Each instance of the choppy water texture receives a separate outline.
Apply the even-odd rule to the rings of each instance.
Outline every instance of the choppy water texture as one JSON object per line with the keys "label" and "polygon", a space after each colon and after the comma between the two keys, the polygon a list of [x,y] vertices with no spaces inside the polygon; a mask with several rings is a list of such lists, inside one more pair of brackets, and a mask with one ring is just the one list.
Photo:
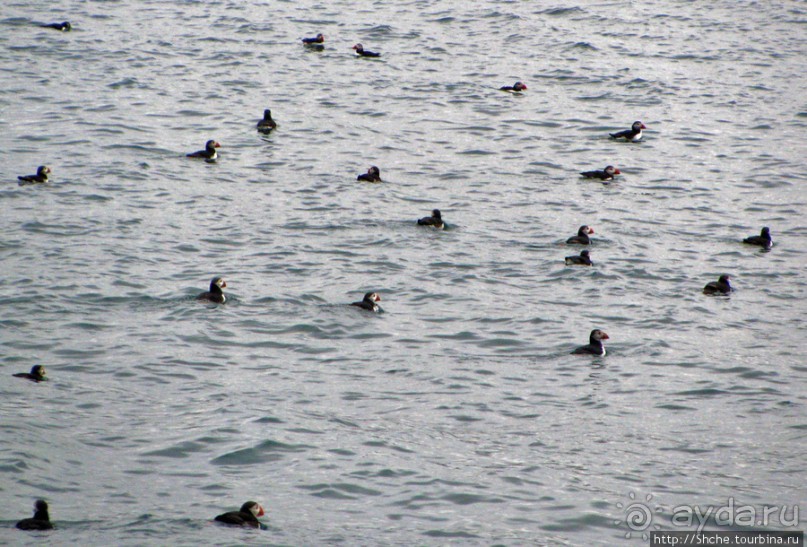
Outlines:
{"label": "choppy water texture", "polygon": [[[805,501],[805,290],[805,5],[797,2],[495,2],[406,1],[397,3],[181,1],[41,2],[14,0],[0,7],[0,211],[0,412],[0,542],[96,545],[181,545],[251,543],[293,545],[640,545],[640,532],[626,540],[626,505],[637,500],[653,507],[652,526],[671,530],[670,509],[683,504],[769,506]],[[250,499],[264,503],[268,532],[217,528],[211,518]],[[562,243],[584,223],[594,227],[593,269],[564,267],[563,257],[580,252]],[[12,529],[38,496],[48,499],[57,530],[37,535]],[[606,358],[568,355],[596,327],[611,334]],[[193,301],[215,274],[226,277],[230,301],[221,307]],[[705,298],[700,289],[722,273],[732,274],[737,291],[729,297]],[[640,144],[615,143],[606,136],[639,119],[649,128]],[[380,292],[385,313],[376,316],[345,305],[371,289]],[[581,179],[577,173],[611,164],[624,174],[611,186]],[[183,157],[211,138],[223,143],[217,165]],[[44,163],[54,168],[51,184],[19,187],[15,179]],[[768,254],[739,242],[769,225],[776,244]],[[414,225],[437,206],[452,229],[437,233]],[[10,376],[45,364],[52,380],[39,385]],[[269,107],[280,127],[267,138],[256,133],[254,124]],[[355,182],[371,164],[381,167],[382,185]],[[324,32],[325,51],[306,51],[299,39]],[[352,57],[356,41],[383,55],[377,61]],[[36,23],[71,20],[70,34],[36,27]],[[518,79],[530,87],[521,97],[497,91]]]}

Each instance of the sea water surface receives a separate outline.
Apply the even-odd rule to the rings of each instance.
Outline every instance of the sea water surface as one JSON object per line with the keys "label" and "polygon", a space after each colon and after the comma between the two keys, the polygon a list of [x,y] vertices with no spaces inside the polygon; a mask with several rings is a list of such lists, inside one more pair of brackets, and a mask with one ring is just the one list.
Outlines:
{"label": "sea water surface", "polygon": [[[642,545],[649,530],[680,530],[671,518],[677,506],[793,507],[806,500],[807,380],[805,305],[807,141],[805,3],[785,1],[378,1],[9,1],[0,6],[0,439],[0,543],[67,545]],[[265,506],[267,531],[216,527],[211,518],[252,498]],[[563,243],[584,223],[594,227],[593,268],[567,267],[562,259],[581,250]],[[39,497],[48,500],[56,531],[26,534],[13,528]],[[605,358],[569,355],[596,327],[610,334]],[[195,302],[215,274],[228,281],[226,305]],[[641,144],[616,143],[607,137],[636,120],[648,126]],[[608,186],[579,178],[579,172],[613,164],[624,173]],[[705,297],[700,290],[723,273],[731,274],[736,291],[728,297]],[[48,185],[17,186],[16,179],[45,163],[54,170]],[[222,143],[216,164],[184,158],[210,138]],[[368,291],[380,292],[384,313],[372,314],[347,306]],[[769,225],[776,245],[768,253],[740,242]],[[415,225],[436,207],[451,227],[439,233]],[[44,363],[51,381],[37,384],[11,376]],[[269,137],[254,131],[265,107],[280,125]],[[632,502],[649,508],[646,522],[628,527]],[[370,164],[380,166],[383,184],[357,183]],[[324,51],[307,50],[299,39],[325,33]],[[353,57],[356,42],[383,55],[373,60]],[[69,34],[36,26],[65,20],[74,24]],[[497,90],[518,80],[530,87],[519,96]]]}

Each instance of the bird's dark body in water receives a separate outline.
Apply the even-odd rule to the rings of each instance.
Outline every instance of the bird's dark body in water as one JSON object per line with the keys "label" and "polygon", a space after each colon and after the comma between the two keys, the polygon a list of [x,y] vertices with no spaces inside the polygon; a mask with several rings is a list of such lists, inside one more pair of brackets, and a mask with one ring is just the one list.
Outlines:
{"label": "bird's dark body in water", "polygon": [[49,530],[54,528],[50,520],[47,502],[41,499],[36,501],[34,506],[35,512],[33,517],[24,519],[16,523],[16,528],[23,530]]}

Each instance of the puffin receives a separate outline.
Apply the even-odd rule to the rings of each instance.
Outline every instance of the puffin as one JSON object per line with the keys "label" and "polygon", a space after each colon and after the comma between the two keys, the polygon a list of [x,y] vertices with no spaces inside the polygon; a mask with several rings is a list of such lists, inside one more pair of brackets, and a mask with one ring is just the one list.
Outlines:
{"label": "puffin", "polygon": [[599,179],[603,181],[613,180],[615,175],[620,175],[621,171],[610,165],[604,169],[600,171],[596,170],[592,171],[581,172],[581,175],[586,178],[594,178]]}
{"label": "puffin", "polygon": [[356,306],[368,311],[379,312],[380,308],[377,304],[381,299],[377,293],[373,292],[369,292],[364,295],[363,300],[358,302],[354,302],[349,305]]}
{"label": "puffin", "polygon": [[380,57],[380,53],[378,53],[367,50],[364,49],[362,43],[357,43],[352,48],[358,56],[365,57]]}
{"label": "puffin", "polygon": [[218,148],[222,145],[216,141],[211,139],[206,142],[204,150],[197,151],[186,155],[187,157],[196,158],[201,158],[209,162],[214,162],[217,158],[217,153],[216,148]]}
{"label": "puffin", "polygon": [[303,44],[308,45],[315,45],[324,43],[325,39],[324,35],[320,33],[315,36],[317,37],[309,38],[303,38],[302,40]]}
{"label": "puffin", "polygon": [[593,264],[590,258],[590,254],[588,250],[582,250],[579,256],[573,256],[565,257],[565,265],[577,265],[592,266]]}
{"label": "puffin", "polygon": [[36,382],[47,381],[45,367],[42,365],[34,365],[31,369],[30,373],[17,373],[13,374],[14,377],[23,378]]}
{"label": "puffin", "polygon": [[42,165],[37,168],[37,173],[34,175],[18,176],[19,184],[22,185],[28,183],[28,184],[39,183],[48,183],[48,176],[52,171],[48,166]]}
{"label": "puffin", "polygon": [[573,354],[581,354],[598,355],[602,356],[606,355],[606,351],[602,341],[603,340],[609,339],[608,334],[598,328],[591,331],[590,336],[589,344],[577,348],[570,353]]}
{"label": "puffin", "polygon": [[591,241],[588,234],[593,234],[594,230],[587,225],[583,225],[578,229],[578,234],[567,239],[566,244],[577,244],[588,245]]}
{"label": "puffin", "polygon": [[718,281],[709,283],[703,288],[703,293],[707,295],[722,295],[729,294],[733,289],[730,283],[730,276],[725,274],[719,277]]}
{"label": "puffin", "polygon": [[250,527],[257,528],[262,528],[265,526],[256,518],[265,515],[263,507],[258,503],[254,501],[247,501],[241,507],[239,511],[233,511],[221,514],[215,517],[215,521],[232,526]]}
{"label": "puffin", "polygon": [[766,249],[770,249],[773,245],[769,227],[763,227],[759,236],[751,236],[743,239],[743,243],[747,244],[760,246]]}
{"label": "puffin", "polygon": [[48,503],[40,499],[34,503],[34,517],[23,519],[16,523],[16,528],[23,530],[49,530],[54,528],[50,520],[48,509]]}
{"label": "puffin", "polygon": [[528,89],[526,85],[519,81],[518,81],[512,86],[506,86],[500,87],[500,90],[508,92],[515,93],[523,91]]}
{"label": "puffin", "polygon": [[375,166],[371,166],[368,170],[367,173],[359,175],[357,178],[358,181],[375,182],[382,182],[380,176],[380,172],[379,168]]}
{"label": "puffin", "polygon": [[225,280],[221,277],[214,277],[210,283],[209,291],[203,292],[197,296],[196,300],[204,300],[221,304],[225,302],[226,298],[222,290],[222,289],[227,287]]}
{"label": "puffin", "polygon": [[262,133],[266,133],[267,134],[277,127],[276,122],[272,119],[271,110],[269,109],[264,109],[264,118],[257,123],[257,130]]}
{"label": "puffin", "polygon": [[72,26],[70,22],[66,21],[59,23],[52,23],[39,25],[43,28],[48,28],[58,30],[63,32],[67,32],[72,30]]}
{"label": "puffin", "polygon": [[641,140],[643,135],[641,131],[647,127],[640,121],[635,121],[632,125],[630,129],[614,133],[609,134],[611,138],[616,139],[625,138],[629,142],[637,142]]}
{"label": "puffin", "polygon": [[422,218],[417,221],[417,225],[432,227],[436,229],[444,229],[445,226],[442,219],[440,209],[434,209],[431,216]]}

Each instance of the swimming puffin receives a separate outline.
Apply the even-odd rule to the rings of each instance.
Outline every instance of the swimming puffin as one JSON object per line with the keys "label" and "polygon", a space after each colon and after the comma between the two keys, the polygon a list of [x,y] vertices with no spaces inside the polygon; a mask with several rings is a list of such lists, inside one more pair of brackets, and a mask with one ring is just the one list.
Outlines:
{"label": "swimming puffin", "polygon": [[604,168],[604,170],[598,171],[597,170],[593,171],[581,172],[581,175],[586,178],[594,178],[599,179],[603,181],[609,180],[613,180],[615,175],[620,175],[621,171],[610,165]]}
{"label": "swimming puffin", "polygon": [[519,81],[512,86],[504,86],[500,88],[500,90],[513,93],[520,92],[528,89],[526,85]]}
{"label": "swimming puffin", "polygon": [[276,122],[272,119],[271,110],[269,109],[264,109],[264,118],[257,123],[257,130],[262,133],[266,133],[267,134],[277,127]]}
{"label": "swimming puffin", "polygon": [[209,162],[215,161],[217,158],[217,153],[216,148],[218,148],[222,145],[216,141],[211,139],[206,142],[205,149],[196,152],[190,153],[185,156],[195,158],[200,158],[204,159]]}
{"label": "swimming puffin", "polygon": [[743,243],[748,244],[761,246],[766,249],[770,249],[773,245],[772,239],[770,233],[770,229],[767,227],[763,227],[759,236],[751,236],[743,239]]}
{"label": "swimming puffin", "polygon": [[632,124],[631,129],[622,131],[615,133],[610,133],[610,137],[614,139],[624,138],[630,142],[637,142],[641,140],[643,135],[641,131],[647,127],[640,121],[636,121]]}
{"label": "swimming puffin", "polygon": [[48,183],[48,175],[52,172],[49,167],[44,165],[38,167],[36,175],[18,176],[19,184],[22,185],[26,183],[32,184],[35,183]]}
{"label": "swimming puffin", "polygon": [[602,356],[606,355],[606,351],[602,341],[603,340],[609,339],[608,334],[601,330],[596,329],[591,331],[589,344],[577,348],[570,353],[573,354],[585,354],[598,355]]}
{"label": "swimming puffin", "polygon": [[205,300],[216,303],[223,303],[227,300],[222,290],[222,289],[227,287],[225,280],[221,277],[214,277],[210,283],[209,291],[204,292],[198,295],[196,299],[199,300]]}
{"label": "swimming puffin", "polygon": [[45,367],[42,365],[34,365],[29,373],[16,373],[12,375],[15,377],[24,378],[35,382],[39,382],[47,380]]}
{"label": "swimming puffin", "polygon": [[594,230],[587,225],[583,225],[578,229],[578,234],[567,239],[566,244],[577,244],[588,245],[591,241],[588,234],[593,234]]}
{"label": "swimming puffin", "polygon": [[439,209],[434,209],[431,216],[422,218],[417,221],[417,225],[428,226],[438,229],[443,229],[445,226],[442,220],[441,213]]}
{"label": "swimming puffin", "polygon": [[373,292],[367,292],[364,296],[362,301],[356,302],[351,303],[350,305],[359,307],[365,310],[376,312],[380,311],[380,307],[376,303],[382,300],[377,293]]}
{"label": "swimming puffin", "polygon": [[724,294],[729,294],[733,289],[730,284],[730,276],[724,274],[719,277],[718,281],[709,283],[703,288],[703,293],[707,295]]}
{"label": "swimming puffin", "polygon": [[265,515],[263,507],[255,501],[247,501],[241,507],[239,511],[233,511],[221,514],[215,517],[215,521],[223,523],[227,525],[258,528],[263,528],[263,524],[256,518]]}
{"label": "swimming puffin", "polygon": [[590,258],[590,254],[588,250],[582,250],[579,256],[573,256],[565,257],[565,265],[579,265],[592,266],[593,264]]}
{"label": "swimming puffin", "polygon": [[367,50],[364,49],[361,43],[359,43],[354,45],[352,49],[355,50],[356,54],[363,57],[380,57],[380,53],[378,53]]}
{"label": "swimming puffin", "polygon": [[324,43],[324,39],[325,39],[324,35],[320,33],[315,36],[317,37],[309,38],[303,38],[302,40],[303,44],[308,45],[315,45]]}
{"label": "swimming puffin", "polygon": [[357,177],[357,181],[378,182],[382,182],[380,176],[380,172],[379,168],[375,166],[371,166],[366,174],[362,174]]}
{"label": "swimming puffin", "polygon": [[67,32],[71,30],[72,26],[70,22],[66,21],[60,23],[52,23],[39,25],[43,28],[49,28],[58,30],[63,32]]}
{"label": "swimming puffin", "polygon": [[24,519],[16,523],[16,528],[23,530],[49,530],[54,528],[50,520],[47,502],[40,499],[35,502],[34,507],[35,511],[33,517]]}

